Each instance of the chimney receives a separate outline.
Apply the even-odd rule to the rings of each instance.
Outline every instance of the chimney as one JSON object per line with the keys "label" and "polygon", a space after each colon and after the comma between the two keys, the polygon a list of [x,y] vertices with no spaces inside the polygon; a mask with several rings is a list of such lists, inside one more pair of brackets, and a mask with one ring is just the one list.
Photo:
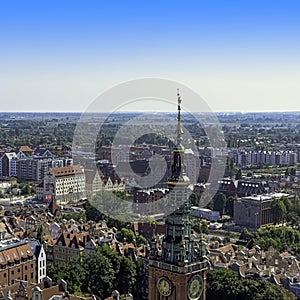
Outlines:
{"label": "chimney", "polygon": [[60,279],[57,281],[58,287],[59,285],[59,290],[65,292],[67,292],[67,285],[66,281],[62,280],[64,279]]}

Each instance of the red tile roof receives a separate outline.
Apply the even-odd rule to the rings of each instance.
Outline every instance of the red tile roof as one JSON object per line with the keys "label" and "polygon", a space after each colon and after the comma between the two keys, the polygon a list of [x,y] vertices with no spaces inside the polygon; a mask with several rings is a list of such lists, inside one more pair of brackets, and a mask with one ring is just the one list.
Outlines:
{"label": "red tile roof", "polygon": [[52,168],[51,170],[54,176],[56,177],[60,177],[76,175],[80,175],[84,174],[84,172],[83,167],[76,165],[72,166],[70,166],[62,167]]}

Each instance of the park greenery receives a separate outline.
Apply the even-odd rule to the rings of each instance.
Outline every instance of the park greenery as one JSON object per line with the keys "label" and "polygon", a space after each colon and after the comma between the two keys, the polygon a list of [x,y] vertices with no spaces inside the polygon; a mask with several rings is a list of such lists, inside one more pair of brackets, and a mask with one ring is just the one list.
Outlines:
{"label": "park greenery", "polygon": [[2,197],[7,198],[11,197],[12,196],[31,196],[35,194],[35,185],[27,182],[23,182],[21,183],[16,183],[12,184],[10,188],[7,188],[1,191],[2,193]]}
{"label": "park greenery", "polygon": [[300,233],[299,231],[289,227],[269,225],[269,226],[260,228],[255,232],[250,232],[246,229],[243,230],[240,236],[240,240],[246,241],[248,242],[247,246],[250,248],[255,245],[260,246],[263,250],[267,250],[271,247],[281,252],[285,251],[289,251],[300,258]]}
{"label": "park greenery", "polygon": [[296,296],[287,290],[280,286],[271,283],[265,280],[255,280],[240,278],[237,272],[231,271],[233,270],[223,268],[223,269],[216,270],[208,272],[207,277],[207,300],[216,300],[214,299],[223,300],[295,300],[298,298]]}

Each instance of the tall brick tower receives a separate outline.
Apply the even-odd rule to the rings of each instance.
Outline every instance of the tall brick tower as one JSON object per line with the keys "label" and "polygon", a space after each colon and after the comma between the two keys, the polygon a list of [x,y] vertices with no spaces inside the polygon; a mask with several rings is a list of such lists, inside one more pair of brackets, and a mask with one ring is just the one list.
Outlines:
{"label": "tall brick tower", "polygon": [[206,300],[206,272],[208,265],[207,260],[203,257],[202,244],[201,240],[195,241],[191,234],[190,208],[191,206],[189,199],[189,188],[190,182],[185,170],[184,159],[184,148],[182,144],[182,139],[183,131],[181,125],[181,98],[178,90],[178,109],[176,139],[176,145],[173,150],[173,158],[172,173],[168,181],[170,189],[168,204],[174,206],[174,211],[168,217],[166,221],[166,233],[160,249],[156,240],[154,238],[151,244],[151,252],[149,260],[149,273],[148,300]]}

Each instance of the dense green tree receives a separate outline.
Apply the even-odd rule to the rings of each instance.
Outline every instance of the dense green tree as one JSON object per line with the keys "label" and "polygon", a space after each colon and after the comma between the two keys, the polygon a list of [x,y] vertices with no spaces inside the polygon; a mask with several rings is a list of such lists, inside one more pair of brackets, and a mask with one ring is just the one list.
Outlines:
{"label": "dense green tree", "polygon": [[122,257],[120,263],[120,270],[117,275],[117,289],[121,294],[125,294],[131,292],[133,287],[135,284],[137,279],[136,276],[136,266],[131,257]]}
{"label": "dense green tree", "polygon": [[79,259],[73,259],[67,264],[62,263],[58,265],[54,265],[50,264],[47,265],[47,275],[55,282],[60,279],[64,279],[68,284],[68,288],[69,292],[73,293],[82,291],[82,281],[84,278],[84,269],[83,269]]}
{"label": "dense green tree", "polygon": [[55,281],[62,279],[66,280],[68,284],[68,288],[71,293],[75,293],[94,294],[102,299],[104,299],[110,295],[115,288],[122,293],[134,292],[136,295],[138,292],[137,286],[141,286],[144,275],[145,277],[146,271],[145,266],[142,259],[138,259],[134,260],[130,257],[120,256],[117,252],[106,245],[103,246],[97,247],[91,254],[85,254],[80,258],[76,258],[68,262],[68,264],[60,264],[56,266],[49,264],[47,267],[47,274]]}
{"label": "dense green tree", "polygon": [[207,273],[207,300],[216,300],[214,299],[223,300],[297,300],[296,296],[291,293],[283,288],[283,287],[272,284],[264,280],[260,281],[239,278],[238,274],[230,269],[221,269],[212,271]]}
{"label": "dense green tree", "polygon": [[287,213],[292,210],[292,208],[293,204],[292,204],[291,200],[284,196],[280,198],[282,199],[280,200],[282,200],[284,205],[286,209],[286,211]]}
{"label": "dense green tree", "polygon": [[300,255],[300,250],[299,246],[300,240],[300,232],[292,228],[283,226],[279,227],[273,226],[263,227],[258,229],[257,233],[254,238],[254,243],[260,246],[265,250],[266,250],[271,246],[278,250],[282,252],[283,251],[288,250],[293,251],[296,255]]}
{"label": "dense green tree", "polygon": [[238,180],[242,179],[242,170],[240,169],[239,168],[235,176],[235,179]]}
{"label": "dense green tree", "polygon": [[147,269],[144,262],[144,259],[138,257],[134,262],[136,267],[136,282],[133,287],[132,294],[134,295],[134,299],[142,299],[142,295],[141,294],[142,288],[145,282],[147,282]]}
{"label": "dense green tree", "polygon": [[105,219],[105,215],[103,214],[87,201],[84,205],[85,213],[86,214],[86,218],[88,221],[91,220],[97,222],[98,222]]}
{"label": "dense green tree", "polygon": [[198,233],[208,234],[209,233],[207,224],[205,220],[200,220],[196,219],[193,224],[192,229],[196,231]]}
{"label": "dense green tree", "polygon": [[96,249],[92,255],[87,255],[83,256],[82,267],[84,270],[84,277],[82,283],[82,291],[97,295],[104,299],[109,296],[112,292],[114,288],[115,276],[115,271],[112,263],[108,258],[104,256]]}
{"label": "dense green tree", "polygon": [[129,195],[128,195],[126,191],[113,191],[113,194],[117,196],[119,198],[125,200],[127,200]]}
{"label": "dense green tree", "polygon": [[233,217],[234,205],[235,198],[233,196],[229,196],[227,199],[226,204],[226,210],[225,208],[226,213],[232,217]]}
{"label": "dense green tree", "polygon": [[21,183],[19,186],[19,187],[21,191],[21,195],[32,195],[34,192],[34,188],[28,183]]}
{"label": "dense green tree", "polygon": [[146,245],[147,244],[147,240],[144,236],[140,235],[136,236],[136,246],[138,247],[142,245]]}
{"label": "dense green tree", "polygon": [[43,226],[39,226],[37,230],[37,241],[38,239],[42,246],[44,243],[44,233]]}
{"label": "dense green tree", "polygon": [[287,214],[287,220],[292,226],[297,228],[298,226],[299,228],[300,222],[300,216],[296,213],[298,212],[293,211],[289,211]]}
{"label": "dense green tree", "polygon": [[277,198],[272,201],[272,211],[274,218],[274,222],[275,224],[279,224],[281,222],[286,218],[287,210],[282,198]]}
{"label": "dense green tree", "polygon": [[218,193],[215,197],[214,199],[213,208],[214,210],[219,211],[222,216],[224,214],[224,212],[226,205],[226,195],[222,193]]}
{"label": "dense green tree", "polygon": [[117,232],[117,240],[119,240],[121,242],[134,243],[135,241],[135,235],[133,231],[129,229],[125,228],[122,228],[121,231]]}
{"label": "dense green tree", "polygon": [[86,219],[86,214],[84,213],[64,213],[63,216],[64,219],[68,220],[72,219],[78,222],[82,222],[80,221],[84,222],[82,223],[86,222],[87,218]]}
{"label": "dense green tree", "polygon": [[247,228],[243,228],[243,229],[240,235],[239,239],[242,240],[250,241],[253,237],[254,239],[255,234],[251,232],[249,232]]}
{"label": "dense green tree", "polygon": [[139,247],[140,246],[143,244],[147,244],[147,242],[146,238],[141,235],[136,236],[132,230],[131,229],[123,228],[119,231],[118,231],[116,236],[118,241],[122,242],[133,243],[137,246]]}

